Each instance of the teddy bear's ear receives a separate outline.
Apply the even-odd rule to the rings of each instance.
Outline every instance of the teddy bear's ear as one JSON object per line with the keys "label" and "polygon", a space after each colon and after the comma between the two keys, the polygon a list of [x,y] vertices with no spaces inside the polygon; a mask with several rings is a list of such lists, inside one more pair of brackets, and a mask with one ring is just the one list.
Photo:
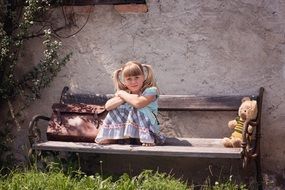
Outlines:
{"label": "teddy bear's ear", "polygon": [[257,108],[257,101],[256,100],[252,100],[251,103],[253,108]]}
{"label": "teddy bear's ear", "polygon": [[251,100],[250,97],[246,97],[242,98],[241,102],[250,101]]}

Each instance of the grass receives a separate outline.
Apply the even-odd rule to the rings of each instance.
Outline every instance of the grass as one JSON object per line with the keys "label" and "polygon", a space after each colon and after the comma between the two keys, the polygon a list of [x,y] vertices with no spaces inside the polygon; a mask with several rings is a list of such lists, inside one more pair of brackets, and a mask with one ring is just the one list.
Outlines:
{"label": "grass", "polygon": [[88,176],[83,173],[79,171],[73,172],[68,175],[59,170],[57,171],[53,171],[43,172],[35,170],[28,170],[24,171],[13,171],[8,175],[0,177],[0,190],[21,190],[25,189],[30,190],[87,190],[95,189],[102,190],[137,190],[135,189],[147,190],[151,189],[156,190],[165,190],[169,189],[174,190],[187,189],[187,184],[170,176],[163,173],[154,172],[147,170],[143,172],[139,175],[134,177],[124,174],[115,181],[112,180],[112,177],[108,177],[104,179],[98,174],[92,176]]}
{"label": "grass", "polygon": [[[118,179],[113,179],[112,176],[107,177],[103,177],[99,174],[91,175],[87,175],[79,170],[70,170],[65,172],[57,166],[52,165],[44,172],[37,169],[19,169],[11,171],[9,174],[4,175],[0,175],[0,190],[76,190],[180,190],[193,189],[195,185],[190,185],[180,179],[175,179],[172,175],[164,173],[156,172],[150,170],[146,170],[136,176],[132,177],[127,174],[122,174]],[[195,189],[204,190],[244,190],[246,189],[244,185],[235,184],[230,177],[228,181],[222,183],[216,182],[212,187],[208,181],[203,185],[195,187]]]}

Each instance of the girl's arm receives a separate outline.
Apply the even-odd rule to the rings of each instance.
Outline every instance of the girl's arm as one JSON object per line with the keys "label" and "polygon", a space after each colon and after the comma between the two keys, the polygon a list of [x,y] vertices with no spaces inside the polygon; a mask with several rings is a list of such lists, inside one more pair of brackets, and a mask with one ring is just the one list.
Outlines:
{"label": "girl's arm", "polygon": [[109,111],[112,110],[116,108],[126,102],[121,98],[118,96],[116,96],[112,98],[107,101],[105,105],[105,109]]}
{"label": "girl's arm", "polygon": [[140,96],[136,94],[131,94],[125,91],[121,90],[117,91],[116,95],[121,98],[126,102],[130,104],[136,108],[142,108],[146,106],[152,102],[156,97],[155,95],[151,96]]}

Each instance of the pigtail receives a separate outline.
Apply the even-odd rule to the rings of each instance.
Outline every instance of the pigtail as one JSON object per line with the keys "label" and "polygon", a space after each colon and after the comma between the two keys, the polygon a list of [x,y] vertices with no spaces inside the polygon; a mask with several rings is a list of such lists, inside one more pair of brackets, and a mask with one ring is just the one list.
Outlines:
{"label": "pigtail", "polygon": [[143,91],[147,88],[151,87],[155,86],[153,87],[157,87],[156,83],[155,82],[153,71],[151,66],[146,64],[142,64],[143,68],[145,68],[147,72],[147,75],[145,79],[142,91]]}
{"label": "pigtail", "polygon": [[121,82],[120,78],[120,74],[122,71],[122,69],[117,69],[119,70],[114,71],[114,78],[113,76],[114,83],[116,90],[124,90],[126,89],[125,85]]}

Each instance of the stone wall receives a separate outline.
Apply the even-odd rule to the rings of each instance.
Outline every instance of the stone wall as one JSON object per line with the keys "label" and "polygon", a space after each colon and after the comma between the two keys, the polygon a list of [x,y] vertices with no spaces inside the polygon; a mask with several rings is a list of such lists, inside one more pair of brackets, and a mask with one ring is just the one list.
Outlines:
{"label": "stone wall", "polygon": [[[70,87],[73,92],[92,93],[114,93],[111,77],[113,71],[129,60],[136,60],[153,66],[161,94],[191,94],[195,95],[256,94],[260,86],[265,87],[262,127],[261,151],[262,155],[262,165],[264,174],[274,174],[278,184],[285,182],[285,149],[283,143],[285,136],[284,122],[285,116],[285,17],[285,3],[281,1],[233,0],[234,1],[218,0],[209,1],[205,0],[148,0],[148,12],[120,14],[110,5],[104,5],[91,7],[71,7],[65,8],[66,14],[73,14],[76,26],[59,33],[63,36],[68,36],[80,28],[87,21],[86,26],[78,33],[68,38],[62,38],[65,53],[73,52],[72,59],[48,88],[43,91],[41,100],[35,102],[25,114],[28,121],[33,115],[38,113],[50,115],[51,104],[59,100],[61,90],[66,85]],[[160,116],[164,121],[163,125],[173,126],[174,123],[183,127],[171,129],[170,133],[179,136],[213,136],[218,135],[222,137],[230,133],[226,126],[226,122],[234,117],[236,113],[226,116],[220,115],[216,116],[212,115],[205,116],[211,120],[197,125],[196,113],[190,113],[191,118],[188,123],[182,120],[189,116],[176,116],[172,119],[168,119],[168,115],[162,113]],[[35,39],[25,44],[22,60],[27,66],[34,64],[39,60],[41,43]],[[65,23],[60,8],[52,14],[58,27]],[[19,147],[27,139],[22,135],[18,135],[16,143]],[[220,122],[221,128],[217,130],[212,128],[211,122]],[[26,128],[20,130],[26,133]]]}

